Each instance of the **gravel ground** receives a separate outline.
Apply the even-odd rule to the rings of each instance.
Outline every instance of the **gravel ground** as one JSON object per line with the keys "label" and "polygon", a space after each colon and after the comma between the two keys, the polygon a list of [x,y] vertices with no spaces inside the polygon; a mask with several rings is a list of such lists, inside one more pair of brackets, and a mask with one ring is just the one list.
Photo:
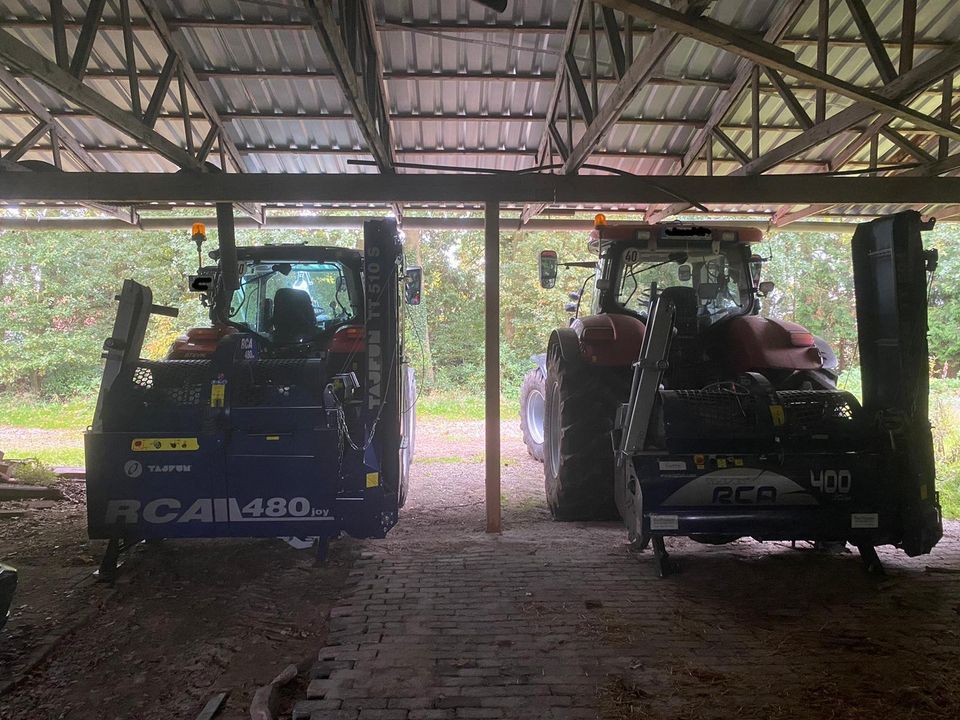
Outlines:
{"label": "gravel ground", "polygon": [[82,430],[47,429],[0,426],[0,449],[12,447],[22,447],[34,449],[52,450],[62,448],[68,448],[82,450],[83,446],[83,434]]}

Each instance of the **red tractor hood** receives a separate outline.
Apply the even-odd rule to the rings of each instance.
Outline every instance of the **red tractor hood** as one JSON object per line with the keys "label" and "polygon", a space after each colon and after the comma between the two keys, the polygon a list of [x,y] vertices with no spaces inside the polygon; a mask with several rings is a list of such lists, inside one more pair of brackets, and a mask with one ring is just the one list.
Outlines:
{"label": "red tractor hood", "polygon": [[802,326],[791,322],[756,316],[741,316],[724,323],[726,352],[731,370],[736,373],[766,369],[814,370],[822,368],[822,359],[811,332]]}
{"label": "red tractor hood", "polygon": [[599,314],[575,319],[570,328],[575,332],[579,339],[583,359],[590,364],[605,366],[629,366],[637,360],[645,331],[645,323],[631,316],[618,314]]}

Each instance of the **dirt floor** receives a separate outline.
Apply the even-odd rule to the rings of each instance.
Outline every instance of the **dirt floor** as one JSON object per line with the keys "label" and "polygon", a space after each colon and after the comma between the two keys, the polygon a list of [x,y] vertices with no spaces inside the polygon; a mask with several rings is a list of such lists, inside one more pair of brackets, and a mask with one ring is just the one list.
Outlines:
{"label": "dirt floor", "polygon": [[[307,669],[327,642],[330,607],[351,600],[345,585],[350,568],[363,550],[372,550],[378,564],[407,558],[458,557],[490,542],[483,534],[483,444],[481,422],[422,421],[409,500],[399,524],[385,541],[334,543],[329,567],[316,567],[311,551],[297,551],[278,540],[175,541],[138,546],[130,553],[115,588],[94,583],[91,576],[104,544],[86,541],[82,483],[66,482],[61,486],[68,499],[51,505],[2,503],[0,508],[26,510],[24,516],[0,520],[0,559],[18,567],[22,578],[9,624],[0,633],[0,718],[139,719],[196,718],[207,699],[219,692],[230,692],[221,718],[246,719],[252,694],[289,663]],[[925,649],[901,634],[867,639],[895,665],[900,643],[910,647],[909,657],[925,652],[938,658],[935,689],[960,688],[960,607],[957,523],[950,523],[944,545],[931,557],[906,560],[891,551],[883,559],[897,557],[892,578],[879,582],[864,579],[855,557],[821,558],[783,546],[758,551],[756,542],[718,548],[677,546],[684,568],[682,584],[667,593],[684,607],[670,608],[670,618],[683,625],[702,608],[704,594],[719,593],[731,618],[743,618],[769,581],[779,584],[778,596],[802,593],[810,583],[825,582],[803,606],[829,631],[832,606],[854,615],[875,597],[896,615],[922,619],[924,596],[937,598],[936,614],[954,619],[939,634],[939,647]],[[580,548],[590,553],[588,569],[596,575],[612,563],[636,577],[629,582],[656,590],[655,581],[649,556],[633,557],[621,529],[612,524],[557,525],[551,522],[543,502],[542,467],[527,456],[513,419],[503,423],[504,542],[517,543],[531,556],[556,550],[560,560]],[[782,623],[782,643],[806,627],[796,608],[765,605],[761,628],[774,640]],[[306,697],[308,674],[286,691],[280,716],[289,717],[296,701]],[[578,622],[602,644],[610,629],[581,618]],[[940,711],[946,706],[920,687],[911,696]],[[618,657],[637,654],[630,637],[613,642]],[[844,652],[863,640],[828,631]],[[635,690],[605,688],[615,706]],[[561,602],[562,595],[541,596],[538,591],[529,604]],[[857,691],[866,691],[874,681],[868,672],[855,681]],[[835,694],[845,692],[841,679],[833,675],[827,684]],[[734,586],[721,594],[724,573],[735,579]],[[920,578],[916,594],[909,574]],[[616,717],[645,717],[649,715],[617,713]],[[830,717],[861,717],[841,711]],[[952,702],[960,690],[950,690]]]}

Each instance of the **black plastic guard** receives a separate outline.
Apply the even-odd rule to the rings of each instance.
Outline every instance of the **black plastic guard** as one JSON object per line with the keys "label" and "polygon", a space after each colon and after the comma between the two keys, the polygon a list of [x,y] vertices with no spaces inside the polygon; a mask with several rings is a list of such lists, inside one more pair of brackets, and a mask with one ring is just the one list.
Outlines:
{"label": "black plastic guard", "polygon": [[924,223],[916,211],[907,211],[859,225],[851,242],[855,285],[864,411],[876,422],[879,432],[888,435],[889,469],[898,476],[889,486],[898,497],[892,499],[900,508],[902,548],[910,556],[929,552],[942,535],[942,522],[935,484],[935,468],[928,410],[929,376],[927,333],[927,264],[931,255],[924,250],[920,231],[932,229],[933,222]]}
{"label": "black plastic guard", "polygon": [[364,222],[364,280],[365,288],[367,345],[365,389],[366,396],[364,409],[366,430],[379,470],[379,483],[395,509],[398,505],[401,479],[400,457],[401,437],[401,407],[402,319],[399,301],[399,279],[402,272],[402,247],[395,220],[375,220]]}

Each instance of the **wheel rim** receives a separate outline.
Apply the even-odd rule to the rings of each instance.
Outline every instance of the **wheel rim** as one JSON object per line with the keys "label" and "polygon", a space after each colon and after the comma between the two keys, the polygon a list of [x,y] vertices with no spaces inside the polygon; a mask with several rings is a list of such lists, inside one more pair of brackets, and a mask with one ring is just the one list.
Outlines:
{"label": "wheel rim", "polygon": [[560,419],[560,399],[559,386],[555,385],[552,391],[552,397],[551,418],[549,423],[546,427],[545,436],[546,443],[545,447],[548,463],[549,461],[551,474],[554,478],[558,475],[560,462],[560,443],[559,439]]}
{"label": "wheel rim", "polygon": [[530,392],[526,404],[526,423],[529,435],[535,444],[542,445],[544,442],[544,424],[545,402],[543,394],[535,390]]}

